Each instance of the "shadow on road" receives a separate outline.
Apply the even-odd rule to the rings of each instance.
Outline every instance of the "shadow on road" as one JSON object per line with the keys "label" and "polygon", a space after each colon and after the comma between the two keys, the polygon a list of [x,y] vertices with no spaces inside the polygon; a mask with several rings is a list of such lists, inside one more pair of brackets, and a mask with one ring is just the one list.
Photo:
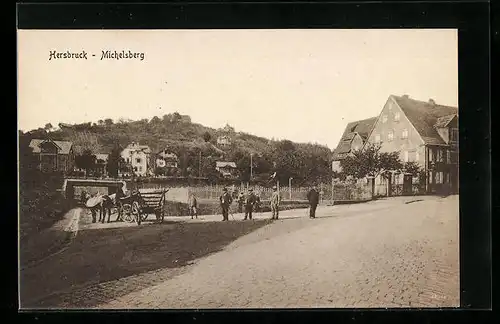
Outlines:
{"label": "shadow on road", "polygon": [[221,250],[227,245],[238,238],[270,223],[270,220],[257,220],[246,222],[217,222],[189,223],[167,222],[153,226],[140,226],[94,230],[81,230],[71,245],[66,250],[36,266],[21,271],[21,307],[38,308],[56,307],[58,302],[53,295],[50,299],[50,304],[43,302],[46,296],[59,292],[63,294],[79,287],[113,280],[163,268],[175,268],[184,266],[196,259]]}

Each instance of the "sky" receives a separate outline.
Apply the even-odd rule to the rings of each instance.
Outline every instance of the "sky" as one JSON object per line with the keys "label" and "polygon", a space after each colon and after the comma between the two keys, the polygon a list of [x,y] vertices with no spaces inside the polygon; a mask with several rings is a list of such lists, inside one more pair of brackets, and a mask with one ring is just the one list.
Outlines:
{"label": "sky", "polygon": [[[378,116],[389,96],[407,94],[412,98],[426,101],[431,98],[440,104],[458,107],[458,69],[457,32],[453,29],[405,29],[383,30],[296,29],[292,30],[74,30],[18,30],[18,128],[24,131],[42,127],[46,124],[94,122],[107,118],[143,119],[175,112],[190,115],[193,122],[216,128],[223,127],[227,123],[239,131],[270,138],[323,144],[334,150],[348,122]],[[144,59],[101,60],[102,50],[144,52]],[[88,59],[49,59],[50,51],[67,52],[87,51]]]}

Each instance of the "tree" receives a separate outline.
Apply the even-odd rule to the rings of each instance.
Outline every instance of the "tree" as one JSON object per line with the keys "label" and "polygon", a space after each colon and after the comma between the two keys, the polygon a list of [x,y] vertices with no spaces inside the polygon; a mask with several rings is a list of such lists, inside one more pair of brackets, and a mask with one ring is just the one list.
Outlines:
{"label": "tree", "polygon": [[98,120],[97,124],[100,126],[103,126],[104,125],[104,121],[101,119],[102,120]]}
{"label": "tree", "polygon": [[104,122],[106,126],[110,126],[113,125],[113,120],[110,118],[108,118],[104,120]]}
{"label": "tree", "polygon": [[86,174],[89,174],[89,171],[94,169],[96,164],[96,157],[92,152],[91,150],[87,149],[85,149],[82,154],[75,157],[75,163],[78,168],[83,169],[85,170]]}
{"label": "tree", "polygon": [[[355,151],[340,161],[342,172],[345,176],[350,176],[356,179],[367,177],[375,178],[380,175],[390,179],[390,171],[398,171],[402,170],[403,166],[398,152],[380,152],[381,146],[380,144],[376,144],[368,143],[364,149]],[[372,195],[374,192],[374,181],[372,181]]]}
{"label": "tree", "polygon": [[419,176],[422,170],[421,166],[416,162],[412,161],[413,162],[407,162],[403,164],[402,171],[407,174],[411,174],[414,177]]}
{"label": "tree", "polygon": [[121,149],[119,145],[115,144],[108,159],[107,167],[107,171],[110,176],[116,178],[118,177],[118,173],[122,157],[121,159],[121,155],[120,157]]}
{"label": "tree", "polygon": [[205,142],[210,142],[211,138],[212,138],[210,133],[207,131],[203,134],[203,138]]}
{"label": "tree", "polygon": [[183,118],[181,116],[178,112],[174,112],[172,116],[172,122],[174,123],[179,121]]}
{"label": "tree", "polygon": [[161,122],[161,120],[158,116],[154,116],[150,121],[150,124],[157,124]]}

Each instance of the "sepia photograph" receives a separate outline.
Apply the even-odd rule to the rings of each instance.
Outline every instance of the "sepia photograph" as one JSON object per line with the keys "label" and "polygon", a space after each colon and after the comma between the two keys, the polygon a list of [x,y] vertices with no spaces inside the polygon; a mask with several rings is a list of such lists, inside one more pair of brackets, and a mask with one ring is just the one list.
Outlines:
{"label": "sepia photograph", "polygon": [[456,29],[275,29],[51,30],[17,29],[18,108],[19,254],[19,308],[28,309],[267,309],[314,308],[435,308],[460,306],[458,87],[458,34]]}

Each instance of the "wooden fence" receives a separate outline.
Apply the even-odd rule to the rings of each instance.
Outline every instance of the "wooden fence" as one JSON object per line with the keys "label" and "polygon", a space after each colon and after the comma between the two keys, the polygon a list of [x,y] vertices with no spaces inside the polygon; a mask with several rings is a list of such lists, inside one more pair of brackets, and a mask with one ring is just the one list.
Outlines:
{"label": "wooden fence", "polygon": [[[329,203],[335,201],[362,201],[371,199],[371,187],[367,184],[350,184],[338,183],[333,185],[331,184],[320,184],[317,188],[320,193],[320,201],[324,203]],[[224,185],[198,186],[171,187],[161,184],[151,184],[145,183],[140,186],[141,188],[158,189],[170,188],[170,192],[180,192],[175,196],[182,197],[182,200],[172,199],[179,201],[186,199],[188,195],[192,193],[200,200],[218,200],[223,191]],[[283,201],[307,201],[307,194],[310,189],[309,187],[295,187],[281,186],[279,190]],[[272,187],[253,186],[249,187],[243,186],[227,186],[229,192],[234,193],[242,192],[246,193],[248,188],[252,188],[262,201],[269,200],[273,192]]]}

